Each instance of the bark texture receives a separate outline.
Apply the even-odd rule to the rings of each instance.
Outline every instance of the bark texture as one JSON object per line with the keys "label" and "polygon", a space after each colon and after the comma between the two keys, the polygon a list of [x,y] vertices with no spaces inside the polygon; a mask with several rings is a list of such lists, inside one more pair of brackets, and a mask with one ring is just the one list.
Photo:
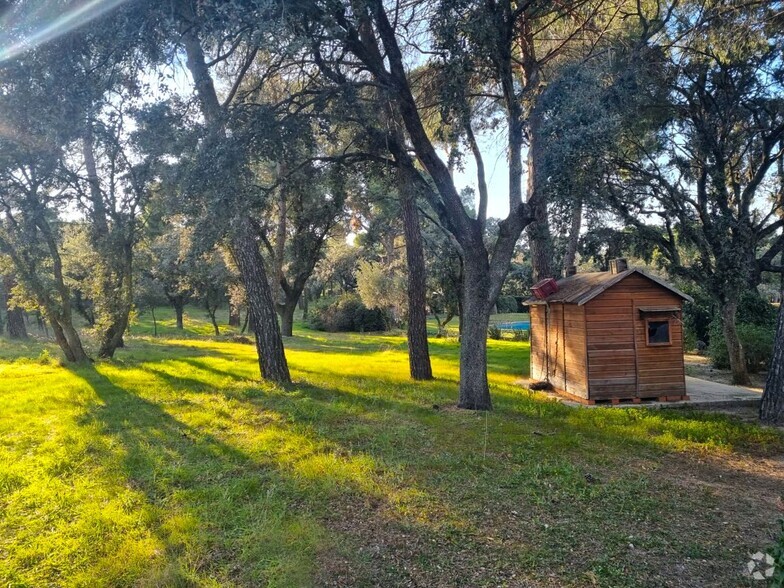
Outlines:
{"label": "bark texture", "polygon": [[779,309],[777,328],[772,359],[766,382],[765,390],[761,400],[759,416],[761,421],[768,424],[784,424],[784,304]]}
{"label": "bark texture", "polygon": [[540,130],[541,125],[540,114],[535,110],[530,114],[528,122],[529,146],[528,155],[527,198],[531,206],[533,221],[527,228],[534,282],[553,276],[552,260],[553,256],[553,247],[548,218],[547,202],[543,195],[541,172],[543,155],[541,151]]}
{"label": "bark texture", "polygon": [[738,336],[736,321],[738,303],[734,301],[730,301],[721,305],[722,330],[727,348],[732,377],[732,384],[748,386],[751,382],[748,374],[744,350]]}
{"label": "bark texture", "polygon": [[184,312],[184,301],[179,298],[174,298],[169,300],[170,301],[175,311],[176,321],[176,327],[179,331],[184,329],[184,322],[183,318]]}
{"label": "bark texture", "polygon": [[427,338],[426,285],[426,275],[424,253],[415,195],[412,183],[405,176],[403,170],[400,174],[400,191],[403,219],[408,275],[407,291],[408,297],[408,320],[407,333],[410,374],[413,380],[429,380],[433,378]]}
{"label": "bark texture", "polygon": [[460,343],[460,364],[459,407],[474,410],[491,410],[492,406],[487,377],[487,332],[491,306],[489,302],[487,274],[483,267],[482,260],[475,256],[467,256],[465,266]]}
{"label": "bark texture", "polygon": [[297,300],[292,300],[288,299],[283,304],[279,304],[277,309],[281,319],[281,332],[283,336],[289,337],[293,336],[293,329],[294,315],[297,305]]}
{"label": "bark texture", "polygon": [[582,221],[583,205],[581,200],[576,202],[573,210],[569,235],[564,255],[563,265],[564,271],[570,267],[575,265],[577,251],[579,242],[580,232]]}
{"label": "bark texture", "polygon": [[262,378],[279,383],[287,383],[291,381],[271,290],[263,260],[249,220],[241,221],[231,240],[230,247],[240,272],[247,294],[251,321],[254,327],[256,344]]}

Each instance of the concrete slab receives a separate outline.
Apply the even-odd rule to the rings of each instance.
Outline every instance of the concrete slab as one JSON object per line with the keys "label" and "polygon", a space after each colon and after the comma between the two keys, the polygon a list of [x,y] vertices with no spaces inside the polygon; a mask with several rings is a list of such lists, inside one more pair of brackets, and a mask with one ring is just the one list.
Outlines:
{"label": "concrete slab", "polygon": [[595,405],[586,405],[566,399],[552,392],[544,392],[550,397],[571,406],[590,408],[598,407],[639,408],[643,407],[652,408],[725,408],[744,406],[758,407],[763,392],[757,389],[728,385],[686,376],[686,387],[689,400],[674,402],[647,402],[638,404],[624,403],[616,405],[607,404]]}
{"label": "concrete slab", "polygon": [[756,389],[738,386],[727,385],[687,376],[686,381],[687,393],[691,400],[679,404],[702,407],[721,406],[758,406],[763,392]]}

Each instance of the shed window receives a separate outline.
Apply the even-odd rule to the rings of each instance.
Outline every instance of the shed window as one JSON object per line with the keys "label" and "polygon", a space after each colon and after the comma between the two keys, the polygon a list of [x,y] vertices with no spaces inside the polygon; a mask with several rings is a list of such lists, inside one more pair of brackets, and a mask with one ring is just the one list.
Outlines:
{"label": "shed window", "polygon": [[670,330],[670,324],[669,320],[653,319],[647,319],[647,339],[648,345],[671,345]]}

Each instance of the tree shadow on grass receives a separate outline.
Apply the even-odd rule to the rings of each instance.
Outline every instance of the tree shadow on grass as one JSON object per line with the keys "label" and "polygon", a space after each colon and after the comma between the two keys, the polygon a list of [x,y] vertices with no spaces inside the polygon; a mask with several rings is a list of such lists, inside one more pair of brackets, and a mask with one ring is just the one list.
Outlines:
{"label": "tree shadow on grass", "polygon": [[[238,402],[231,413],[210,412],[212,405],[225,406],[220,391],[195,403],[170,402],[178,397],[178,391],[193,384],[193,378],[176,385],[176,377],[159,370],[121,370],[112,378],[101,372],[109,366],[73,368],[72,372],[92,388],[100,401],[83,417],[82,426],[100,429],[100,434],[114,441],[110,467],[121,471],[131,487],[144,494],[151,511],[149,528],[165,547],[158,560],[151,562],[146,577],[133,579],[143,584],[196,586],[210,578],[226,584],[259,585],[273,580],[280,585],[310,585],[318,554],[330,543],[326,527],[340,526],[348,513],[363,512],[374,521],[357,520],[357,536],[370,541],[372,525],[383,526],[396,543],[415,530],[416,536],[425,537],[432,525],[407,501],[406,511],[400,508],[401,495],[420,502],[425,493],[410,484],[402,489],[389,483],[384,465],[365,452],[322,435],[325,431],[306,416],[309,409],[286,392],[263,393],[251,404]],[[325,405],[317,411],[326,419],[347,419],[345,402],[340,410],[331,391],[306,388],[301,399]],[[360,558],[352,576],[371,586],[379,570]],[[394,556],[394,567],[385,567],[386,585],[393,585],[407,576],[404,563]],[[150,372],[175,391],[152,386],[143,372]],[[396,513],[392,520],[378,518],[379,509]],[[403,415],[403,409],[387,402],[385,409]],[[139,374],[138,393],[133,385],[134,373]]]}
{"label": "tree shadow on grass", "polygon": [[253,585],[278,577],[294,585],[307,583],[314,566],[315,555],[324,538],[324,531],[309,513],[299,513],[292,507],[301,491],[296,482],[272,461],[254,460],[244,452],[221,441],[212,434],[185,424],[155,404],[119,386],[94,368],[76,368],[72,372],[90,385],[101,402],[85,418],[84,425],[100,423],[102,434],[117,441],[120,449],[113,454],[114,466],[121,469],[133,487],[144,493],[154,512],[150,526],[166,547],[165,552],[158,561],[152,562],[146,578],[137,578],[139,582],[160,585],[199,585],[210,578]]}
{"label": "tree shadow on grass", "polygon": [[[641,582],[647,572],[631,572],[638,557],[626,548],[628,534],[639,535],[651,559],[680,561],[691,544],[712,565],[729,574],[726,547],[746,547],[713,514],[714,499],[702,490],[679,488],[628,465],[631,456],[652,460],[662,453],[679,451],[672,439],[687,441],[697,447],[712,440],[742,439],[744,433],[722,419],[706,418],[702,415],[573,409],[514,394],[512,387],[501,387],[497,412],[487,417],[462,411],[434,411],[423,401],[425,394],[407,400],[404,388],[384,396],[384,387],[402,383],[374,376],[297,384],[287,391],[265,389],[249,381],[239,405],[253,405],[282,438],[291,437],[292,446],[254,451],[254,447],[267,442],[259,437],[241,451],[228,446],[200,428],[189,428],[157,406],[95,374],[93,388],[110,386],[100,396],[112,412],[100,419],[128,450],[127,469],[139,476],[151,500],[162,504],[176,494],[180,506],[214,542],[199,550],[189,545],[179,550],[222,553],[230,549],[219,540],[232,532],[227,520],[244,527],[231,515],[245,504],[232,499],[224,506],[220,497],[235,477],[262,493],[271,487],[282,501],[269,506],[256,496],[246,499],[253,509],[264,508],[270,517],[284,517],[288,509],[305,506],[313,512],[320,496],[336,503],[345,502],[345,483],[337,494],[315,490],[298,475],[326,476],[341,464],[330,457],[314,464],[310,449],[298,450],[292,445],[326,442],[330,452],[367,457],[362,467],[392,471],[394,488],[380,493],[400,523],[416,528],[417,554],[393,542],[386,546],[397,554],[395,567],[408,566],[419,556],[462,562],[455,569],[465,570],[480,565],[496,565],[499,558],[518,573],[550,565],[568,575],[590,569],[602,574],[608,557]],[[334,512],[361,519],[343,532],[349,546],[369,541],[386,542],[361,524],[378,524],[376,511],[360,500]],[[570,561],[570,550],[576,545],[593,545],[594,551],[582,552],[580,561]],[[688,513],[701,534],[677,522]],[[437,394],[447,394],[443,382],[428,383]],[[177,377],[167,372],[167,383],[184,390],[190,384],[176,385]],[[603,467],[598,485],[585,478]],[[379,480],[385,475],[365,471],[360,475]],[[456,544],[435,548],[446,536]],[[375,492],[365,486],[358,495],[371,496]],[[303,522],[319,527],[309,516]],[[210,569],[224,565],[210,560]],[[454,514],[445,517],[438,506]],[[391,499],[384,492],[402,493]],[[760,484],[771,481],[756,475]],[[595,539],[600,528],[604,539]],[[197,378],[199,386],[211,385]]]}

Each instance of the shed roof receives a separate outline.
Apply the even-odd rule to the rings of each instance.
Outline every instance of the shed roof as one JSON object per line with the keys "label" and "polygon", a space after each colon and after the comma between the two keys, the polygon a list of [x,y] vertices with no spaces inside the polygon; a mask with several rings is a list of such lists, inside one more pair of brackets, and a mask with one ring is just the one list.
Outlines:
{"label": "shed roof", "polygon": [[632,268],[617,274],[609,272],[593,272],[579,273],[557,280],[558,291],[543,299],[531,298],[525,304],[565,303],[569,304],[584,305],[611,287],[633,274],[638,274],[666,289],[685,300],[693,302],[691,297],[659,278],[636,268]]}

